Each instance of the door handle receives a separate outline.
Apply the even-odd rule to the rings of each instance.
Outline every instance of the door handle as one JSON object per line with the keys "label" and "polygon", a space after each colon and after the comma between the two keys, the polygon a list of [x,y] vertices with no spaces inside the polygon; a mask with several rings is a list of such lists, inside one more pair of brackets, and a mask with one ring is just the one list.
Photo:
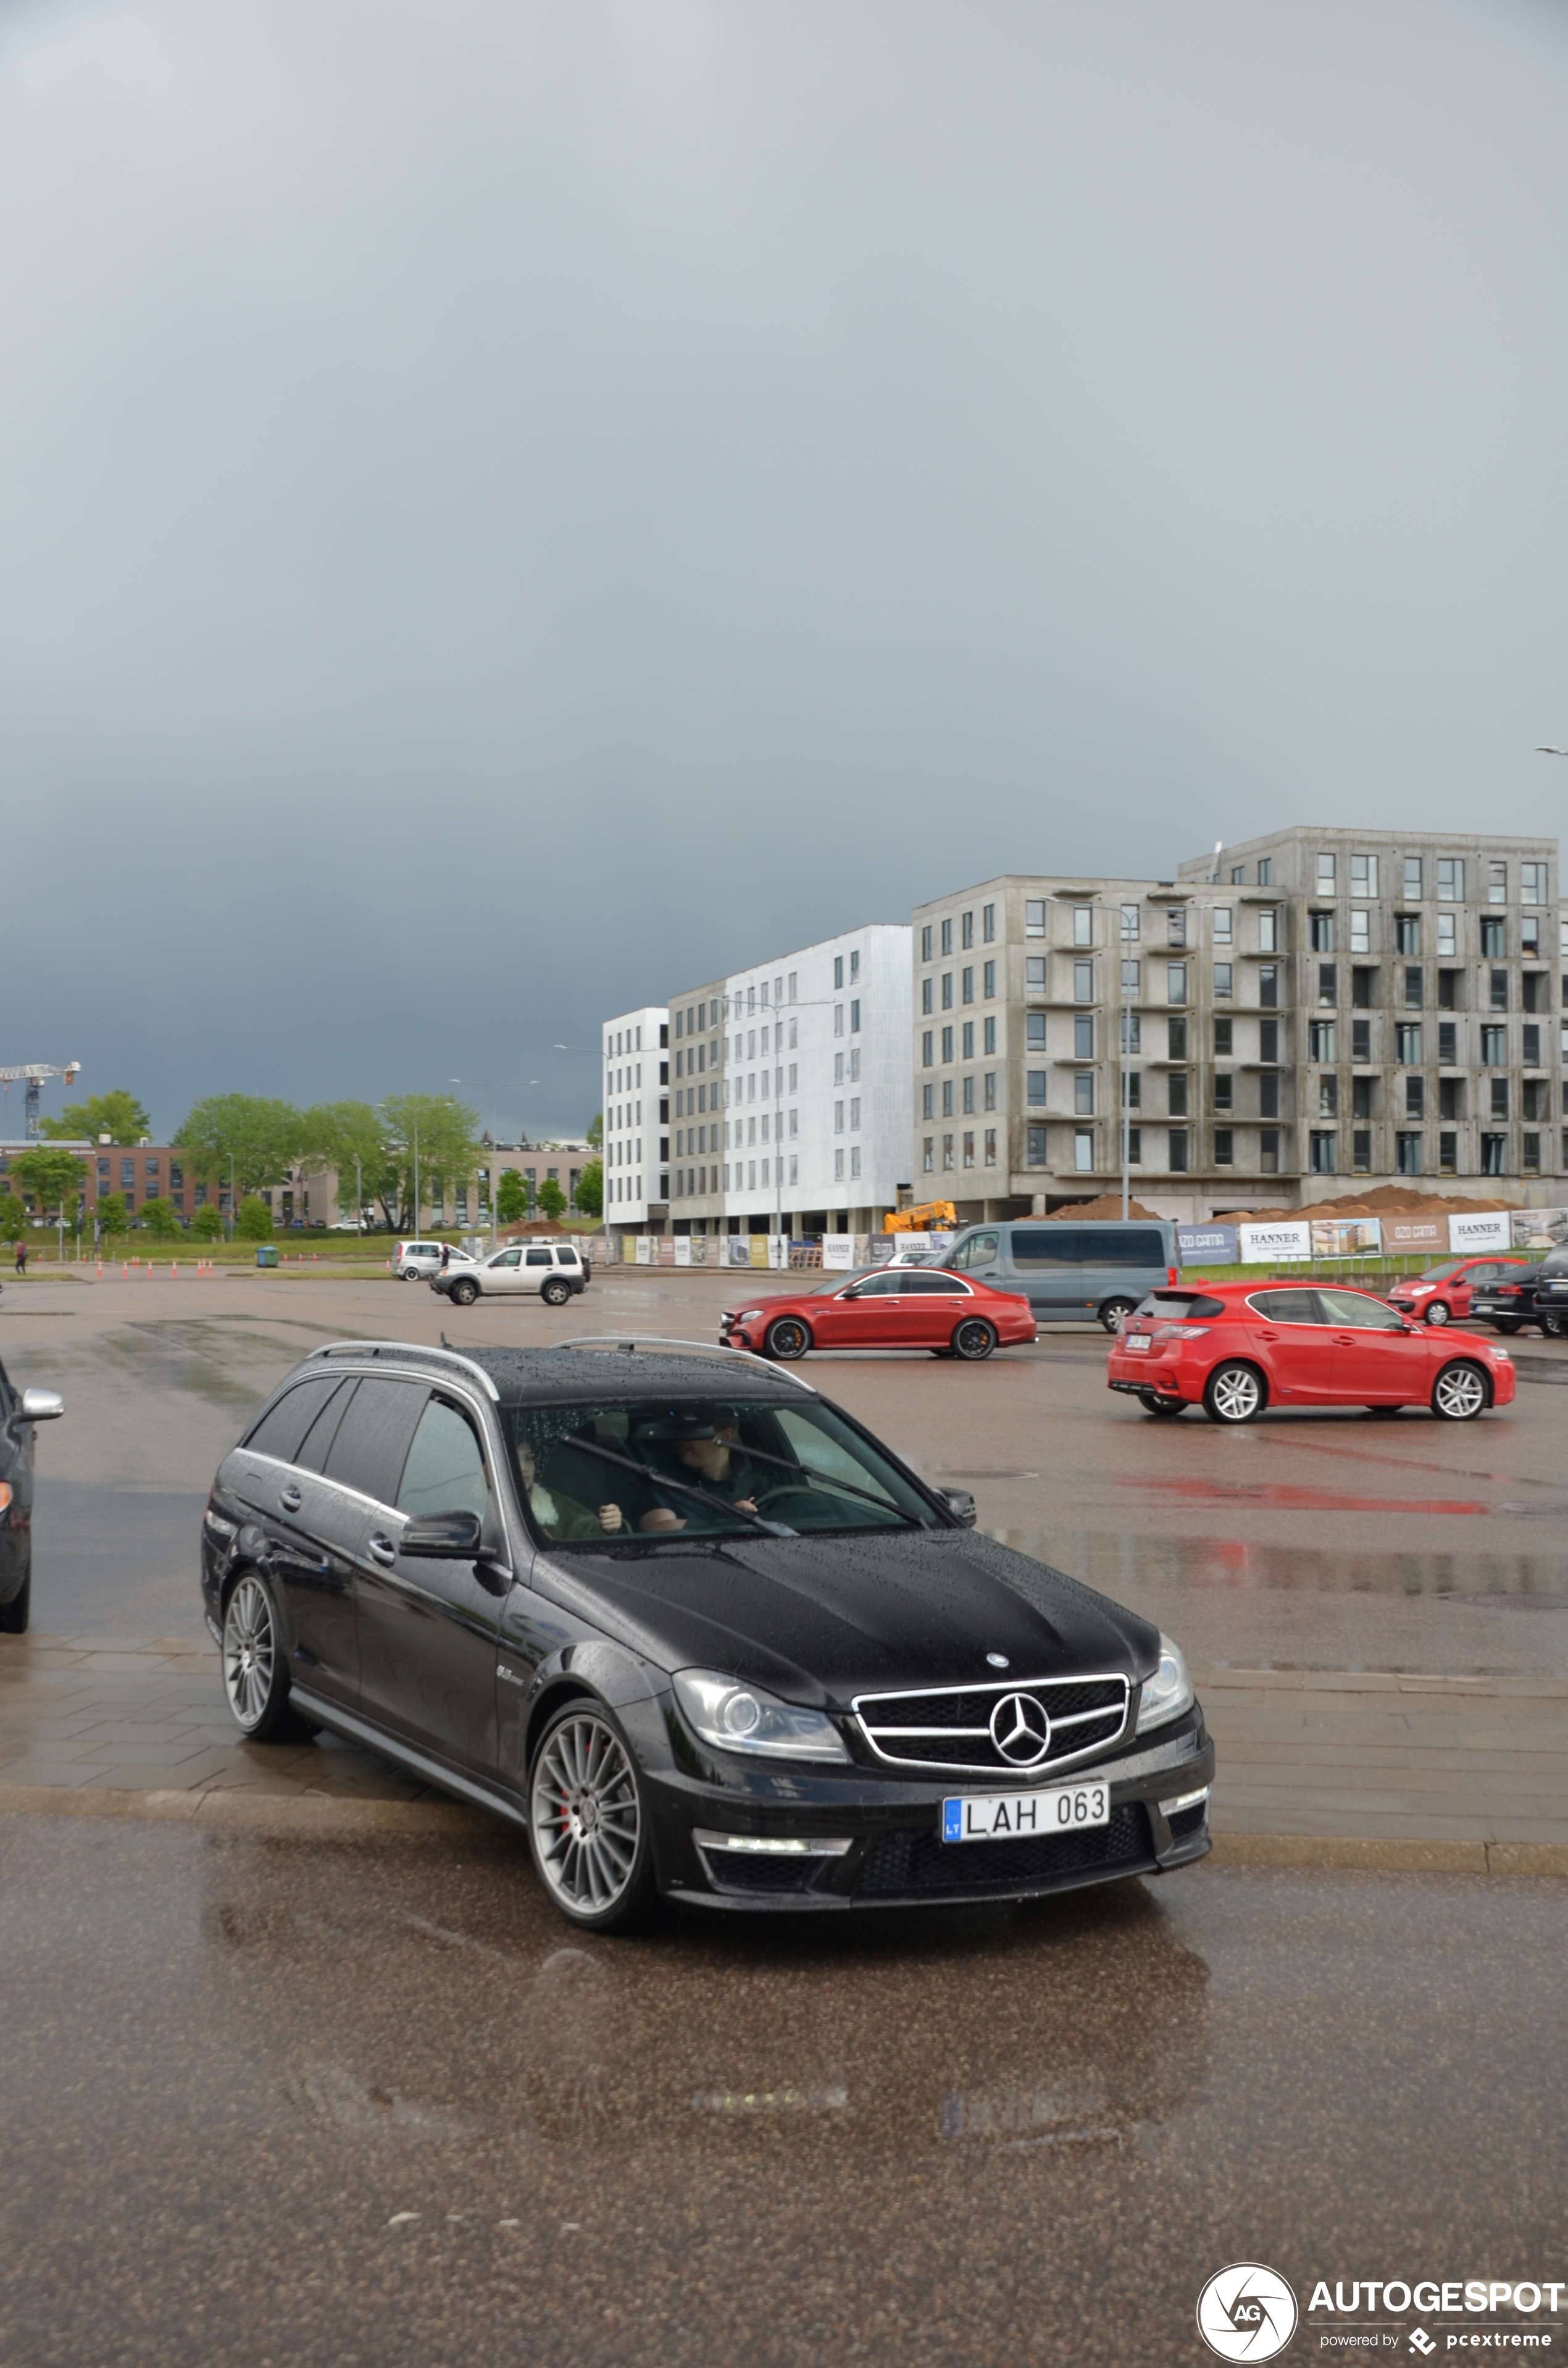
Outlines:
{"label": "door handle", "polygon": [[290,1484],[281,1489],[279,1501],[283,1508],[290,1512],[298,1511],[301,1503],[301,1493],[298,1487]]}
{"label": "door handle", "polygon": [[1263,1329],[1260,1334],[1260,1338],[1264,1340],[1272,1343],[1277,1343],[1279,1336],[1277,1332],[1267,1329]]}
{"label": "door handle", "polygon": [[1355,1346],[1354,1336],[1347,1332],[1339,1332],[1333,1335],[1335,1345]]}
{"label": "door handle", "polygon": [[369,1541],[369,1552],[372,1559],[386,1567],[391,1567],[396,1561],[396,1549],[392,1542],[381,1532],[372,1533]]}

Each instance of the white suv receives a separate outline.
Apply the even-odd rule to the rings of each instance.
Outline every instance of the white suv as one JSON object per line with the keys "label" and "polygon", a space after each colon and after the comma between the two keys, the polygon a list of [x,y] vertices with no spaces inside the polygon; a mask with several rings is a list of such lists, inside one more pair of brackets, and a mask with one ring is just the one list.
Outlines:
{"label": "white suv", "polygon": [[409,1240],[397,1242],[393,1262],[394,1273],[406,1280],[428,1279],[442,1270],[443,1250],[449,1250],[451,1263],[472,1266],[474,1262],[469,1253],[457,1247],[428,1240]]}
{"label": "white suv", "polygon": [[430,1277],[431,1288],[460,1305],[471,1304],[480,1294],[537,1294],[550,1305],[561,1305],[585,1290],[588,1275],[576,1246],[569,1243],[521,1243],[509,1246],[479,1261],[437,1272]]}

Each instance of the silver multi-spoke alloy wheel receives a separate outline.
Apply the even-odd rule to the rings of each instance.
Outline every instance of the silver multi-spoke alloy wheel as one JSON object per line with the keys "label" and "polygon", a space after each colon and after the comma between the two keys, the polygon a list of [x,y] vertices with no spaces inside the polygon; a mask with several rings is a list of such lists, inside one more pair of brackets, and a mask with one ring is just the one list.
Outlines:
{"label": "silver multi-spoke alloy wheel", "polygon": [[1488,1396],[1486,1382],[1480,1370],[1471,1363],[1459,1363],[1446,1367],[1438,1376],[1433,1391],[1433,1411],[1441,1417],[1452,1420],[1472,1419],[1485,1408]]}
{"label": "silver multi-spoke alloy wheel", "polygon": [[1442,1326],[1448,1324],[1450,1318],[1450,1311],[1447,1304],[1439,1300],[1431,1303],[1426,1312],[1425,1320],[1429,1326]]}
{"label": "silver multi-spoke alloy wheel", "polygon": [[1221,1423],[1244,1423],[1251,1420],[1260,1412],[1265,1399],[1262,1380],[1255,1369],[1243,1363],[1228,1363],[1219,1368],[1210,1377],[1205,1394],[1205,1406],[1211,1418]]}
{"label": "silver multi-spoke alloy wheel", "polygon": [[550,1730],[538,1754],[530,1786],[530,1827],[537,1866],[556,1904],[577,1921],[610,1922],[627,1904],[639,1877],[642,1816],[639,1785],[631,1759],[619,1735],[603,1713],[585,1705],[574,1708]]}
{"label": "silver multi-spoke alloy wheel", "polygon": [[262,1724],[273,1701],[278,1645],[272,1606],[265,1587],[254,1575],[243,1576],[230,1600],[223,1622],[222,1666],[224,1683],[233,1712],[240,1726],[249,1734]]}

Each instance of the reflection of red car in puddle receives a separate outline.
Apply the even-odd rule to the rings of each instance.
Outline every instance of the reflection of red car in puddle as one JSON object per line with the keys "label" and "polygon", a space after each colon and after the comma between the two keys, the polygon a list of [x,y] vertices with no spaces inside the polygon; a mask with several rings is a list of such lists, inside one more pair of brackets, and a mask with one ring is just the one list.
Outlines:
{"label": "reflection of red car in puddle", "polygon": [[882,1268],[838,1277],[804,1292],[780,1294],[724,1313],[721,1320],[721,1343],[790,1361],[813,1349],[921,1349],[971,1360],[989,1357],[996,1347],[1034,1342],[1038,1331],[1028,1299],[945,1269]]}
{"label": "reflection of red car in puddle", "polygon": [[1376,1414],[1417,1405],[1448,1420],[1466,1420],[1515,1398],[1515,1371],[1507,1351],[1478,1338],[1411,1323],[1369,1292],[1335,1287],[1220,1282],[1189,1289],[1168,1288],[1149,1295],[1127,1321],[1107,1360],[1109,1388],[1132,1395],[1153,1415],[1174,1415],[1197,1403],[1218,1423],[1246,1423],[1269,1406],[1360,1406]]}

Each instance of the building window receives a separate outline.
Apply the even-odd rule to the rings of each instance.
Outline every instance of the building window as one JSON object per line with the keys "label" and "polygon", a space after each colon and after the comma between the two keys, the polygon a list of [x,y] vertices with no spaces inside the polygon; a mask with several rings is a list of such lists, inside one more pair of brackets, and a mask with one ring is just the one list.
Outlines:
{"label": "building window", "polygon": [[1081,1060],[1092,1059],[1094,1055],[1095,1019],[1093,1014],[1074,1014],[1074,1057]]}
{"label": "building window", "polygon": [[1316,876],[1319,892],[1334,894],[1336,876],[1336,859],[1333,853],[1319,853],[1316,862]]}
{"label": "building window", "polygon": [[1262,888],[1272,884],[1272,860],[1267,858],[1259,860],[1257,870],[1257,884]]}
{"label": "building window", "polygon": [[[1125,1009],[1120,1014],[1120,1047],[1124,1055],[1140,1053],[1142,1049],[1142,1014]],[[1186,1021],[1167,1021],[1167,1028],[1179,1026],[1185,1030]],[[1180,1057],[1187,1057],[1184,1052]]]}
{"label": "building window", "polygon": [[1540,954],[1540,924],[1539,916],[1528,915],[1521,917],[1520,926],[1521,952],[1526,959],[1534,960],[1539,959]]}
{"label": "building window", "polygon": [[1074,962],[1074,995],[1075,1002],[1088,1004],[1094,1001],[1094,981],[1092,962],[1078,961]]}
{"label": "building window", "polygon": [[1424,1077],[1417,1073],[1406,1076],[1404,1080],[1405,1095],[1405,1116],[1412,1121],[1423,1121],[1426,1115]]}
{"label": "building window", "polygon": [[950,1171],[954,1166],[954,1136],[950,1132],[942,1135],[942,1167],[945,1171]]}
{"label": "building window", "polygon": [[1043,1124],[1030,1124],[1026,1127],[1026,1165],[1031,1167],[1042,1167],[1047,1165],[1047,1127]]}
{"label": "building window", "polygon": [[996,993],[996,967],[994,960],[989,960],[983,965],[983,993],[985,999],[994,999]]}
{"label": "building window", "polygon": [[1092,1129],[1077,1129],[1074,1133],[1074,1171],[1080,1173],[1093,1173],[1094,1164],[1094,1137]]}
{"label": "building window", "polygon": [[975,1165],[975,1136],[973,1131],[965,1130],[962,1138],[962,1164],[965,1169],[971,1169]]}
{"label": "building window", "polygon": [[1186,906],[1172,906],[1167,910],[1167,943],[1174,948],[1185,948],[1187,943],[1187,912]]}
{"label": "building window", "polygon": [[1213,1049],[1216,1058],[1231,1058],[1233,1053],[1233,1020],[1228,1017],[1216,1017],[1213,1022]]}
{"label": "building window", "polygon": [[1026,1039],[1028,1050],[1044,1052],[1046,1045],[1046,1015],[1042,1013],[1030,1013],[1026,1015]]}
{"label": "building window", "polygon": [[1539,1133],[1526,1132],[1522,1136],[1522,1167],[1525,1173],[1539,1173],[1540,1166],[1540,1137]]}
{"label": "building window", "polygon": [[1457,953],[1456,914],[1440,910],[1437,916],[1437,951],[1439,961],[1455,959]]}
{"label": "building window", "polygon": [[1508,973],[1506,968],[1494,968],[1491,971],[1489,983],[1490,1008],[1494,1010],[1506,1010],[1509,1008],[1508,990]]}
{"label": "building window", "polygon": [[1044,1107],[1047,1100],[1047,1072],[1043,1070],[1030,1070],[1026,1072],[1026,1088],[1028,1103],[1034,1107]]}
{"label": "building window", "polygon": [[1184,962],[1167,963],[1167,1001],[1172,1004],[1185,1004],[1187,999],[1187,964]]}
{"label": "building window", "polygon": [[1403,972],[1403,1001],[1406,1008],[1421,1008],[1424,1001],[1424,971],[1420,965],[1406,965]]}
{"label": "building window", "polygon": [[861,1026],[861,1002],[859,998],[854,998],[850,1004],[850,1028],[852,1033],[859,1032]]}
{"label": "building window", "polygon": [[1176,1062],[1185,1061],[1188,1056],[1188,1042],[1187,1022],[1185,1016],[1169,1018],[1166,1023],[1167,1058]]}
{"label": "building window", "polygon": [[1141,926],[1140,908],[1137,905],[1123,904],[1119,909],[1119,934],[1123,942],[1135,942],[1139,940]]}
{"label": "building window", "polygon": [[1275,952],[1278,951],[1278,916],[1276,908],[1266,908],[1257,913],[1259,952]]}
{"label": "building window", "polygon": [[1371,1173],[1371,1152],[1372,1137],[1370,1129],[1355,1129],[1352,1134],[1352,1172],[1358,1175]]}
{"label": "building window", "polygon": [[953,978],[950,971],[941,974],[941,1008],[945,1010],[953,1008]]}
{"label": "building window", "polygon": [[1187,1173],[1188,1167],[1188,1135],[1186,1128],[1171,1128],[1168,1134],[1168,1166],[1171,1173]]}
{"label": "building window", "polygon": [[1216,1167],[1230,1167],[1234,1164],[1233,1144],[1233,1131],[1228,1127],[1215,1129],[1214,1139],[1214,1163]]}
{"label": "building window", "polygon": [[1402,955],[1418,955],[1420,951],[1420,916],[1402,914],[1395,916],[1395,951]]}
{"label": "building window", "polygon": [[997,1047],[997,1038],[996,1022],[994,1016],[989,1016],[983,1021],[983,1051],[987,1056],[994,1056]]}
{"label": "building window", "polygon": [[1481,951],[1483,960],[1500,960],[1506,957],[1505,922],[1500,918],[1483,917],[1480,924]]}
{"label": "building window", "polygon": [[1311,1171],[1315,1174],[1331,1175],[1336,1172],[1336,1133],[1332,1130],[1312,1130],[1309,1136]]}
{"label": "building window", "polygon": [[1213,938],[1216,945],[1231,946],[1233,937],[1233,907],[1215,907],[1213,911]]}
{"label": "building window", "polygon": [[1214,996],[1216,999],[1231,998],[1233,993],[1233,966],[1228,962],[1217,962],[1214,967]]}
{"label": "building window", "polygon": [[1353,955],[1369,953],[1369,915],[1365,907],[1352,907],[1350,915],[1350,951]]}
{"label": "building window", "polygon": [[1044,900],[1027,900],[1025,905],[1025,937],[1042,938],[1046,935],[1046,904]]}
{"label": "building window", "polygon": [[928,1067],[933,1064],[934,1050],[934,1030],[926,1030],[922,1032],[922,1065]]}
{"label": "building window", "polygon": [[1336,1073],[1329,1072],[1320,1075],[1318,1081],[1318,1110],[1321,1116],[1336,1117],[1338,1113],[1338,1078]]}
{"label": "building window", "polygon": [[1332,952],[1335,947],[1334,915],[1331,911],[1313,911],[1309,915],[1311,950],[1317,952]]}
{"label": "building window", "polygon": [[933,940],[933,929],[931,925],[924,925],[921,931],[921,960],[926,963],[932,961],[934,952]]}
{"label": "building window", "polygon": [[935,1117],[934,1100],[934,1085],[927,1083],[922,1087],[922,1119],[928,1121]]}
{"label": "building window", "polygon": [[983,941],[988,943],[995,941],[995,908],[994,904],[986,904],[982,910],[982,932]]}
{"label": "building window", "polygon": [[931,1014],[934,1008],[934,979],[928,974],[921,982],[921,1005],[923,1016]]}
{"label": "building window", "polygon": [[849,1126],[851,1133],[858,1132],[861,1124],[861,1100],[858,1096],[850,1099],[849,1110]]}
{"label": "building window", "polygon": [[858,1144],[850,1146],[849,1162],[850,1160],[849,1171],[851,1178],[858,1179],[861,1175],[861,1148]]}
{"label": "building window", "polygon": [[1490,1081],[1490,1116],[1494,1120],[1506,1121],[1509,1115],[1509,1082],[1506,1076],[1493,1077]]}
{"label": "building window", "polygon": [[1273,964],[1261,964],[1258,974],[1258,999],[1260,1008],[1266,1009],[1278,1008],[1278,967]]}
{"label": "building window", "polygon": [[1215,1073],[1212,1079],[1213,1103],[1216,1112],[1230,1112],[1233,1107],[1233,1076],[1230,1072]]}
{"label": "building window", "polygon": [[942,1113],[944,1117],[952,1115],[954,1111],[954,1082],[950,1076],[942,1081]]}
{"label": "building window", "polygon": [[1074,1107],[1075,1114],[1082,1116],[1093,1115],[1095,1106],[1095,1079],[1093,1072],[1076,1072],[1074,1077]]}
{"label": "building window", "polygon": [[845,1107],[843,1100],[839,1099],[833,1104],[833,1130],[835,1134],[842,1134],[844,1131]]}
{"label": "building window", "polygon": [[997,1149],[997,1130],[994,1127],[984,1130],[984,1163],[988,1167],[996,1166]]}
{"label": "building window", "polygon": [[975,1080],[973,1075],[970,1074],[965,1076],[962,1082],[962,1108],[966,1114],[973,1113],[975,1107]]}
{"label": "building window", "polygon": [[1450,1066],[1458,1065],[1457,1035],[1457,1021],[1439,1021],[1437,1032],[1437,1058],[1440,1065]]}
{"label": "building window", "polygon": [[1506,861],[1492,860],[1487,864],[1487,902],[1492,905],[1506,904],[1507,900]]}
{"label": "building window", "polygon": [[943,1027],[941,1033],[941,1057],[944,1064],[951,1064],[954,1057],[954,1030],[951,1024]]}
{"label": "building window", "polygon": [[835,1038],[843,1036],[844,1031],[844,1008],[842,1004],[835,1004],[833,1008],[833,1033]]}
{"label": "building window", "polygon": [[1525,1022],[1522,1030],[1522,1064],[1530,1067],[1541,1066],[1540,1040],[1540,1028],[1539,1022]]}
{"label": "building window", "polygon": [[1315,1063],[1333,1063],[1335,1058],[1335,1036],[1336,1023],[1333,1020],[1314,1020],[1309,1022],[1309,1058]]}
{"label": "building window", "polygon": [[[1401,1023],[1395,1028],[1396,1059],[1401,1066],[1416,1066],[1420,1064],[1422,1057],[1422,1030],[1419,1023]],[[1357,1056],[1369,1058],[1369,1053],[1365,1056]]]}
{"label": "building window", "polygon": [[1141,962],[1135,959],[1122,960],[1119,966],[1121,992],[1124,997],[1137,997],[1141,993]]}
{"label": "building window", "polygon": [[953,935],[952,921],[950,916],[940,922],[940,952],[944,957],[951,954],[953,948]]}
{"label": "building window", "polygon": [[1188,1076],[1186,1071],[1173,1071],[1167,1075],[1167,1109],[1170,1115],[1185,1117],[1188,1112]]}
{"label": "building window", "polygon": [[1488,1067],[1501,1067],[1506,1065],[1506,1029],[1501,1026],[1488,1025],[1481,1029],[1482,1064]]}
{"label": "building window", "polygon": [[964,911],[961,916],[960,931],[962,948],[967,949],[972,948],[974,942],[973,910]]}
{"label": "building window", "polygon": [[1437,894],[1438,899],[1447,902],[1462,903],[1465,895],[1463,860],[1439,859],[1437,864]]}
{"label": "building window", "polygon": [[1031,996],[1043,996],[1046,990],[1046,962],[1044,957],[1026,957],[1026,993]]}
{"label": "building window", "polygon": [[1239,864],[1230,867],[1229,881],[1231,885],[1245,885],[1245,864]]}
{"label": "building window", "polygon": [[1279,1130],[1273,1128],[1263,1128],[1259,1134],[1259,1168],[1261,1173],[1275,1174],[1278,1172],[1279,1149]]}
{"label": "building window", "polygon": [[1481,1135],[1481,1173],[1489,1176],[1502,1176],[1506,1171],[1505,1162],[1506,1158],[1506,1138],[1503,1133],[1485,1133]]}
{"label": "building window", "polygon": [[834,1154],[834,1175],[835,1182],[845,1179],[845,1155],[843,1149],[836,1149]]}
{"label": "building window", "polygon": [[1520,865],[1520,903],[1526,905],[1540,905],[1547,902],[1548,865],[1541,861],[1527,861]]}
{"label": "building window", "polygon": [[926,1135],[923,1142],[923,1172],[931,1173],[934,1168],[934,1136]]}
{"label": "building window", "polygon": [[1323,1005],[1335,1005],[1337,1001],[1337,964],[1333,962],[1319,962],[1318,967],[1318,1002]]}
{"label": "building window", "polygon": [[983,1107],[988,1111],[995,1110],[996,1105],[996,1079],[994,1071],[984,1072],[983,1086]]}

